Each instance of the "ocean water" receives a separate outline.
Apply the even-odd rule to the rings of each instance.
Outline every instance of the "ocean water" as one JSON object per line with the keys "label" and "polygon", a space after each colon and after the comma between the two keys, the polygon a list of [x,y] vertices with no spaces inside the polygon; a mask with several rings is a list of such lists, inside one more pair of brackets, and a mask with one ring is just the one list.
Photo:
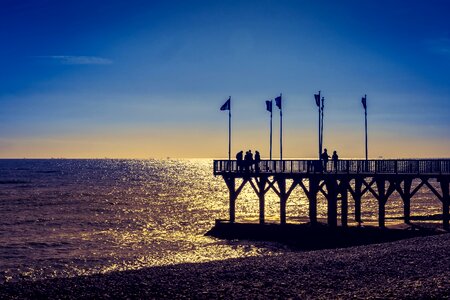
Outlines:
{"label": "ocean water", "polygon": [[[204,236],[218,218],[226,219],[228,215],[228,196],[226,186],[222,179],[212,175],[212,161],[207,159],[185,160],[71,160],[58,159],[38,160],[22,159],[18,160],[0,160],[0,284],[5,282],[76,276],[189,262],[201,262],[248,256],[273,255],[290,250],[279,244],[266,242],[226,241]],[[237,202],[237,221],[255,221],[258,215],[258,200],[248,185],[242,192]],[[288,222],[292,223],[305,222],[308,211],[307,199],[298,188],[292,194],[287,204]],[[440,213],[440,204],[428,190],[421,190],[412,202],[412,215],[427,215]],[[267,195],[266,213],[269,222],[278,222],[279,206],[276,195],[270,191]],[[363,218],[368,223],[376,221],[377,203],[367,194],[363,200]],[[394,194],[387,206],[387,215],[392,217],[401,216],[402,208],[399,196]],[[319,197],[318,208],[319,218],[326,218],[326,202]],[[350,212],[352,207],[350,197]]]}

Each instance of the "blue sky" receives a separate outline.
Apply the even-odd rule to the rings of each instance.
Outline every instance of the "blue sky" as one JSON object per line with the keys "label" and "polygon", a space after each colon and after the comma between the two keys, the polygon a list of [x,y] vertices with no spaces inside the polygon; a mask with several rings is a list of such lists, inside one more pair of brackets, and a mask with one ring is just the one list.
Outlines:
{"label": "blue sky", "polygon": [[[263,101],[284,93],[284,157],[314,157],[317,151],[317,116],[313,94],[321,89],[326,100],[324,142],[326,147],[338,150],[342,157],[364,157],[364,123],[361,96],[368,94],[370,157],[450,157],[449,121],[450,69],[450,1],[106,1],[26,1],[0,0],[0,66],[0,157],[225,157],[227,153],[227,115],[218,108],[231,94],[233,113],[233,152],[243,149],[259,149],[263,156],[268,156],[268,116]],[[274,115],[274,148],[278,149],[278,116]]]}

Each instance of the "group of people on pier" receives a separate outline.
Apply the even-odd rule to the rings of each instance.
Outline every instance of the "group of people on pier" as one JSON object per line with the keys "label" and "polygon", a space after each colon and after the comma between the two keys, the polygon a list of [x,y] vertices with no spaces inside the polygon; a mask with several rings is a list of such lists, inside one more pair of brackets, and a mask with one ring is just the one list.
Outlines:
{"label": "group of people on pier", "polygon": [[[247,150],[244,156],[243,151],[240,151],[236,154],[237,168],[239,172],[260,172],[260,167],[261,157],[259,151],[256,150],[254,156],[251,150]],[[323,152],[320,156],[320,172],[328,172],[327,167],[329,159],[331,158],[333,162],[334,170],[336,172],[338,168],[338,162],[339,158],[337,152],[338,151],[334,151],[331,157],[329,156],[326,147]],[[315,169],[317,170],[317,166]]]}
{"label": "group of people on pier", "polygon": [[[320,157],[320,158],[323,163],[323,171],[326,172],[327,172],[327,166],[330,156],[329,157],[326,147]],[[331,156],[333,163],[335,172],[336,170],[337,172],[337,167],[339,158],[336,149],[334,152],[333,150],[332,158]]]}
{"label": "group of people on pier", "polygon": [[239,171],[242,172],[242,171],[249,172],[254,170],[255,172],[259,172],[260,168],[259,164],[261,160],[260,152],[256,150],[253,158],[253,153],[249,150],[247,151],[246,152],[244,157],[243,151],[239,151],[236,155],[237,165]]}

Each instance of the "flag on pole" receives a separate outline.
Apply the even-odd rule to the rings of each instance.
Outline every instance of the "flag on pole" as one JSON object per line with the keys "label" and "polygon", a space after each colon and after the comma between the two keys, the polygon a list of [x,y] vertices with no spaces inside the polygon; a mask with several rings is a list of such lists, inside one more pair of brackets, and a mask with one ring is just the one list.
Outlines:
{"label": "flag on pole", "polygon": [[281,111],[282,104],[282,100],[281,95],[275,98],[276,107],[277,106]]}
{"label": "flag on pole", "polygon": [[314,94],[314,96],[316,103],[317,106],[320,107],[320,94]]}
{"label": "flag on pole", "polygon": [[267,111],[272,112],[272,100],[268,100],[264,101],[266,102],[266,109]]}
{"label": "flag on pole", "polygon": [[364,108],[365,109],[367,109],[366,96],[361,98],[363,99],[361,101]]}
{"label": "flag on pole", "polygon": [[220,110],[230,110],[230,105],[231,97],[221,106]]}

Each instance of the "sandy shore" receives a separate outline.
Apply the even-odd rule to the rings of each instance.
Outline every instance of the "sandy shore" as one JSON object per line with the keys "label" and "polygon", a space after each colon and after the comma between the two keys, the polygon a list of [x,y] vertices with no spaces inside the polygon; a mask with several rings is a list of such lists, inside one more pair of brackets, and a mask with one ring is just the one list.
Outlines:
{"label": "sandy shore", "polygon": [[101,298],[105,299],[116,298],[241,298],[304,298],[362,298],[366,299],[389,298],[450,298],[450,233],[435,236],[421,237],[386,243],[338,249],[288,253],[279,256],[246,258],[197,264],[187,264],[150,268],[139,270],[65,279],[56,279],[37,282],[23,282],[0,286],[0,298],[36,299],[41,298]]}

